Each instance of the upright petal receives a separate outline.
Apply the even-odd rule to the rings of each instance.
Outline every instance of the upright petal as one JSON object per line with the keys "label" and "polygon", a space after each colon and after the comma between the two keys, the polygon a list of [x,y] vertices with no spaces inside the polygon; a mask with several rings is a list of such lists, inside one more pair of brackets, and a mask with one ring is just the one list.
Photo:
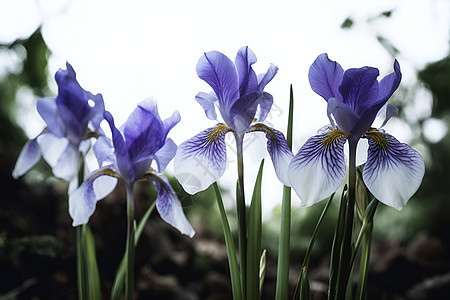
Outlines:
{"label": "upright petal", "polygon": [[240,97],[258,90],[258,82],[256,74],[252,68],[252,66],[257,60],[256,56],[253,51],[248,48],[248,46],[245,46],[238,50],[235,61],[237,72],[238,72],[239,86]]}
{"label": "upright petal", "polygon": [[168,164],[174,157],[176,153],[177,149],[177,145],[174,143],[172,139],[168,138],[165,143],[163,147],[158,150],[155,155],[155,159],[158,167],[158,173],[162,173],[164,171]]}
{"label": "upright petal", "polygon": [[279,180],[286,186],[290,186],[288,175],[288,168],[290,163],[294,156],[285,139],[284,135],[279,131],[275,129],[268,127],[263,124],[255,124],[250,131],[261,131],[266,133],[267,143],[267,149],[270,156],[275,169],[276,174]]}
{"label": "upright petal", "polygon": [[217,115],[215,109],[216,102],[218,101],[214,94],[215,93],[209,94],[203,92],[199,92],[196,96],[195,98],[198,103],[202,106],[208,119],[213,120],[217,120]]}
{"label": "upright petal", "polygon": [[249,128],[250,125],[254,120],[258,106],[261,102],[267,105],[268,102],[273,102],[273,98],[269,93],[263,92],[254,92],[252,93],[240,98],[235,102],[231,108],[230,113],[230,118],[231,124],[228,125],[239,134],[246,132]]}
{"label": "upright petal", "polygon": [[125,181],[135,181],[135,176],[133,168],[133,164],[130,158],[127,147],[124,140],[122,135],[119,130],[115,127],[114,120],[111,114],[107,111],[104,111],[104,118],[108,123],[111,129],[116,158],[117,166],[121,176]]}
{"label": "upright petal", "polygon": [[30,140],[25,144],[20,153],[14,168],[12,172],[12,176],[16,179],[26,173],[39,161],[41,157],[41,153],[39,145],[36,138],[31,140]]}
{"label": "upright petal", "polygon": [[112,143],[111,139],[105,136],[100,136],[95,143],[93,147],[93,150],[99,166],[101,167],[105,165],[114,164],[116,164],[116,161],[114,153],[114,147]]}
{"label": "upright petal", "polygon": [[332,130],[326,133],[310,137],[295,156],[291,162],[288,169],[288,176],[290,184],[300,198],[302,206],[309,206],[329,196],[339,188],[343,183],[345,179],[346,171],[344,152],[344,145],[346,141],[346,137],[345,133],[339,130]]}
{"label": "upright petal", "polygon": [[406,144],[400,142],[392,136],[379,131],[373,131],[367,134],[369,145],[367,162],[364,167],[363,174],[363,179],[370,192],[381,202],[398,210],[402,209],[409,199],[418,189],[422,181],[425,170],[423,159],[420,154],[411,148]]}
{"label": "upright petal", "polygon": [[194,236],[195,232],[185,215],[181,203],[175,193],[171,187],[168,181],[164,176],[161,176],[157,178],[152,178],[157,190],[158,194],[156,201],[156,206],[159,213],[162,219],[174,227],[182,233],[190,237]]}
{"label": "upright petal", "polygon": [[384,105],[384,104],[392,95],[398,87],[401,81],[402,77],[400,66],[397,60],[395,60],[394,63],[394,72],[386,76],[380,81],[379,86],[379,92],[378,101]]}
{"label": "upright petal", "polygon": [[258,89],[259,91],[263,91],[265,87],[274,77],[277,73],[278,71],[278,67],[271,63],[270,66],[265,74],[262,74],[258,75]]}
{"label": "upright petal", "polygon": [[206,189],[211,184],[219,179],[224,173],[226,166],[226,152],[225,135],[231,130],[223,124],[218,124],[216,126],[203,131],[192,138],[182,143],[178,148],[174,160],[174,166],[175,176],[187,193],[193,194]]}
{"label": "upright petal", "polygon": [[55,98],[41,98],[37,100],[36,108],[38,112],[46,124],[49,131],[54,135],[58,137],[64,137],[66,133],[65,130],[64,125],[59,115],[57,106]]}
{"label": "upright petal", "polygon": [[235,66],[231,60],[220,52],[212,51],[211,52],[205,53],[199,60],[196,67],[198,76],[209,84],[213,89],[218,99],[220,109],[226,112],[229,108],[239,96],[239,86],[238,77]]}
{"label": "upright petal", "polygon": [[322,53],[324,54],[319,55],[311,66],[309,70],[309,80],[311,87],[315,92],[321,96],[327,101],[331,98],[336,98],[342,101],[342,98],[339,92],[339,87],[342,81],[344,72],[341,66],[336,62],[329,59],[327,53]]}

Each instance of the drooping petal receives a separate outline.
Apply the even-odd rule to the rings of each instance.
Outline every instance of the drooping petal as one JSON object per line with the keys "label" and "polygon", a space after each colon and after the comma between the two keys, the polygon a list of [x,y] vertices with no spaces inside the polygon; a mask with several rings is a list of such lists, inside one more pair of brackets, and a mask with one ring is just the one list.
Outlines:
{"label": "drooping petal", "polygon": [[[229,58],[217,51],[213,51],[204,53],[199,60],[196,68],[198,76],[210,85],[213,89],[218,99],[221,112],[226,112],[229,108],[239,96],[239,86],[238,77],[234,63]],[[225,120],[227,116],[223,116]]]}
{"label": "drooping petal", "polygon": [[74,227],[82,224],[86,224],[91,216],[94,212],[97,201],[104,198],[114,190],[118,180],[115,173],[110,168],[103,168],[93,172],[83,184],[69,195],[69,213],[73,220],[72,224]]}
{"label": "drooping petal", "polygon": [[174,157],[176,153],[177,149],[177,145],[174,143],[172,139],[168,138],[165,143],[163,147],[156,152],[155,157],[156,162],[158,167],[158,173],[162,173],[164,171],[168,164]]}
{"label": "drooping petal", "polygon": [[262,131],[266,133],[267,143],[267,149],[273,163],[277,177],[285,186],[290,186],[288,175],[288,168],[291,161],[294,156],[287,143],[283,134],[279,131],[275,129],[268,127],[263,124],[255,124],[251,129],[251,131]]}
{"label": "drooping petal", "polygon": [[392,136],[379,131],[373,131],[367,134],[369,145],[367,162],[364,167],[363,174],[363,179],[370,192],[381,202],[398,210],[401,210],[410,198],[416,192],[420,185],[425,172],[424,161],[420,154],[411,148],[406,144],[400,142]]}
{"label": "drooping petal", "polygon": [[326,133],[314,136],[309,139],[305,143],[294,157],[289,166],[288,171],[289,182],[292,187],[300,198],[302,206],[309,206],[329,196],[339,188],[343,184],[346,173],[346,169],[344,153],[344,145],[346,141],[346,137],[345,133],[339,130],[332,130]]}
{"label": "drooping petal", "polygon": [[226,152],[225,135],[231,130],[223,124],[219,124],[216,126],[205,130],[188,140],[184,142],[178,147],[174,160],[174,166],[175,176],[186,192],[193,194],[206,189],[211,184],[219,179],[224,173],[226,166]]}
{"label": "drooping petal", "polygon": [[257,118],[257,121],[260,122],[264,122],[268,115],[272,107],[273,101],[273,97],[271,96],[264,96],[259,98],[259,114]]}
{"label": "drooping petal", "polygon": [[26,173],[39,161],[41,157],[41,153],[39,145],[36,137],[35,139],[29,140],[24,146],[21,151],[17,160],[14,168],[12,172],[12,176],[16,179]]}
{"label": "drooping petal", "polygon": [[[357,115],[362,116],[367,111],[372,109],[373,105],[377,102],[379,90],[377,78],[379,74],[378,69],[370,67],[363,67],[361,68],[354,68],[346,70],[343,76],[342,82],[339,88],[340,93],[343,98],[343,102],[353,109]],[[376,111],[377,111],[382,107],[380,106]]]}
{"label": "drooping petal", "polygon": [[52,169],[54,175],[67,181],[71,181],[74,177],[78,177],[80,157],[80,152],[73,145],[69,143],[64,151],[63,151],[56,164]]}
{"label": "drooping petal", "polygon": [[336,98],[342,100],[341,94],[339,92],[339,87],[342,81],[344,72],[341,66],[336,62],[329,59],[327,53],[322,53],[324,54],[319,55],[311,66],[309,70],[309,80],[311,87],[315,92],[321,96],[327,101],[331,98]]}
{"label": "drooping petal", "polygon": [[115,127],[114,120],[111,114],[107,111],[104,111],[104,118],[108,123],[110,127],[112,133],[113,143],[115,151],[116,160],[118,169],[122,178],[127,182],[135,180],[135,176],[132,162],[129,155],[128,150],[122,135],[119,130]]}
{"label": "drooping petal", "polygon": [[209,94],[203,92],[199,92],[196,96],[195,98],[198,103],[202,106],[208,119],[213,120],[217,120],[217,115],[215,109],[215,103],[218,101],[214,94],[215,93]]}
{"label": "drooping petal", "polygon": [[230,127],[234,130],[239,134],[246,132],[249,128],[250,124],[254,121],[255,115],[259,104],[262,103],[273,102],[273,98],[269,93],[263,92],[254,92],[238,99],[231,108],[230,113],[230,120],[231,122]]}
{"label": "drooping petal", "polygon": [[65,129],[61,119],[59,115],[55,98],[41,98],[37,100],[36,108],[38,112],[46,124],[49,131],[54,135],[58,137],[65,137]]}
{"label": "drooping petal", "polygon": [[166,222],[171,225],[182,233],[190,237],[194,236],[195,232],[191,225],[187,219],[183,211],[182,205],[169,183],[167,179],[163,176],[159,176],[158,179],[153,179],[158,193],[156,201],[156,206],[159,213],[162,219]]}
{"label": "drooping petal", "polygon": [[42,155],[44,159],[52,168],[55,167],[64,150],[66,149],[69,143],[68,139],[63,137],[58,137],[49,132],[43,132],[38,138],[38,142],[40,146]]}
{"label": "drooping petal", "polygon": [[262,74],[258,75],[258,89],[259,91],[263,91],[265,87],[274,77],[277,73],[278,71],[278,67],[271,63],[270,66],[265,74]]}
{"label": "drooping petal", "polygon": [[239,91],[240,97],[256,91],[258,90],[258,83],[256,74],[252,68],[252,66],[257,60],[256,56],[253,51],[248,48],[248,46],[245,46],[238,50],[235,61],[236,67],[238,73],[239,85]]}

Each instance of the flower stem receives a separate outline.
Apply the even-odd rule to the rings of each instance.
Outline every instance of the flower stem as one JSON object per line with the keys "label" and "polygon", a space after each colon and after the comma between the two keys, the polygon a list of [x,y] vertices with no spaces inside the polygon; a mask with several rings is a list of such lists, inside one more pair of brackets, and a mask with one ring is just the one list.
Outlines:
{"label": "flower stem", "polygon": [[352,243],[354,216],[356,176],[356,152],[357,144],[359,139],[355,138],[349,138],[349,173],[348,182],[348,200],[345,211],[344,235],[343,237],[341,255],[341,262],[339,267],[338,284],[336,299],[345,299],[345,296],[348,284],[349,277],[352,269],[351,254],[352,256]]}
{"label": "flower stem", "polygon": [[238,223],[239,256],[240,258],[241,284],[243,290],[241,294],[246,295],[246,271],[247,265],[246,261],[247,253],[247,245],[246,212],[245,197],[244,188],[244,179],[243,156],[243,135],[235,134],[237,150],[238,176],[238,181],[236,195],[236,200]]}
{"label": "flower stem", "polygon": [[133,184],[127,184],[127,239],[126,243],[127,263],[126,282],[125,295],[125,299],[130,300],[134,300],[134,268],[135,246],[135,239],[134,235],[135,231],[134,214],[134,205]]}

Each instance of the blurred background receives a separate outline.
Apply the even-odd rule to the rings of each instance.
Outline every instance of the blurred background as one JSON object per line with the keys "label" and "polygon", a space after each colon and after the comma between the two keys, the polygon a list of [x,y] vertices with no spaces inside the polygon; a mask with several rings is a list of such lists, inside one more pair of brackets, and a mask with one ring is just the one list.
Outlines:
{"label": "blurred background", "polygon": [[[145,1],[98,1],[0,0],[0,270],[0,299],[76,299],[75,231],[67,210],[67,184],[52,176],[50,167],[43,161],[17,181],[10,175],[21,148],[27,140],[36,136],[45,127],[35,108],[37,98],[56,96],[55,72],[70,61],[82,87],[94,93],[103,93],[107,111],[111,111],[119,124],[123,123],[139,101],[149,97],[157,97],[162,118],[179,109],[183,121],[169,133],[177,144],[212,125],[194,98],[199,91],[209,92],[210,88],[196,76],[195,65],[204,51],[219,50],[233,59],[240,46],[248,45],[259,58],[254,68],[258,73],[265,72],[271,62],[281,69],[266,89],[274,96],[274,108],[268,119],[278,129],[285,133],[290,83],[294,88],[294,153],[298,150],[306,139],[327,123],[325,100],[311,91],[307,77],[308,67],[320,53],[326,52],[346,69],[366,65],[378,67],[382,76],[391,72],[394,59],[399,59],[403,75],[402,84],[390,101],[399,108],[399,116],[390,120],[385,130],[421,153],[425,160],[426,172],[421,188],[400,213],[381,204],[376,212],[369,284],[369,299],[447,299],[450,294],[450,202],[446,187],[450,186],[450,141],[448,129],[450,122],[450,2],[446,0],[412,1],[321,1],[317,3],[298,3],[294,1]],[[140,299],[231,299],[226,252],[213,192],[209,190],[192,196],[185,193],[175,180],[171,180],[197,233],[192,239],[182,236],[153,214],[137,249],[137,293]],[[125,241],[125,193],[120,183],[114,193],[100,202],[90,222],[95,238],[104,298],[108,298],[115,272],[123,253]],[[266,164],[263,182],[263,205],[264,217],[263,248],[267,249],[268,263],[263,299],[273,299],[280,220],[281,184],[274,180],[273,166]],[[300,207],[298,197],[293,196],[291,255],[291,283],[294,288],[303,256],[325,202],[308,208]],[[337,210],[335,206],[325,220],[313,256],[313,268],[310,273],[315,299],[322,299],[326,287],[329,257]],[[235,226],[233,191],[236,173],[233,146],[230,138],[228,169],[220,182],[231,225]],[[136,189],[136,206],[138,220],[157,195],[151,185],[142,182]],[[245,159],[247,183],[253,182],[260,162],[248,155]]]}

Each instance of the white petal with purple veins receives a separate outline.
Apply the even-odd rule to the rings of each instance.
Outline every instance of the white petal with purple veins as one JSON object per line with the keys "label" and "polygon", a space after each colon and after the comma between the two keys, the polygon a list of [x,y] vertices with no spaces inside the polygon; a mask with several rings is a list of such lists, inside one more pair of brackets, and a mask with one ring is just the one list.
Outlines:
{"label": "white petal with purple veins", "polygon": [[370,192],[381,202],[398,210],[402,209],[409,199],[418,189],[422,181],[425,170],[423,158],[420,154],[405,144],[401,143],[392,136],[378,131],[373,131],[367,135],[369,143],[368,158],[363,171],[363,179]]}

